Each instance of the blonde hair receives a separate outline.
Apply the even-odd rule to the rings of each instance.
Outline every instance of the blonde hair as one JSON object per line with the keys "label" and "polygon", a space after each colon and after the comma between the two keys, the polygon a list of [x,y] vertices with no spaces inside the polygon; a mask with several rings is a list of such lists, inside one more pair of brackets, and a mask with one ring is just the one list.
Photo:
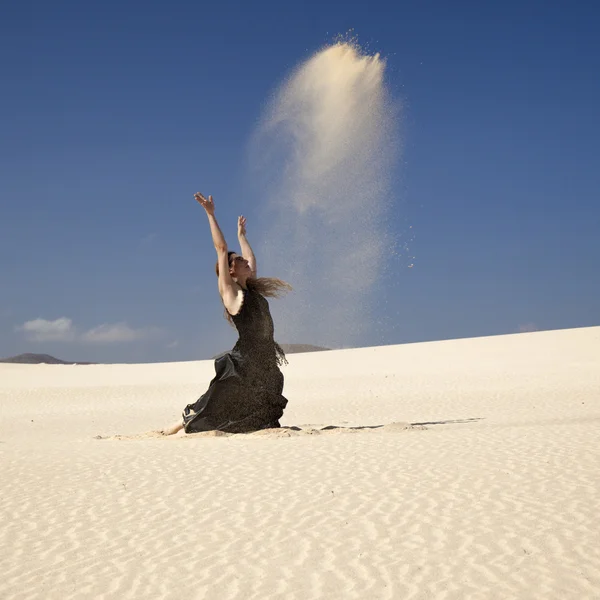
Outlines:
{"label": "blonde hair", "polygon": [[[291,285],[283,280],[276,278],[260,277],[262,278],[248,278],[246,281],[246,286],[248,290],[256,291],[265,297],[280,298],[293,289]],[[232,316],[225,307],[224,314],[227,321],[235,328]],[[231,266],[231,257],[235,252],[229,250],[228,255],[229,266]],[[219,266],[217,261],[215,268],[216,275],[219,276]]]}

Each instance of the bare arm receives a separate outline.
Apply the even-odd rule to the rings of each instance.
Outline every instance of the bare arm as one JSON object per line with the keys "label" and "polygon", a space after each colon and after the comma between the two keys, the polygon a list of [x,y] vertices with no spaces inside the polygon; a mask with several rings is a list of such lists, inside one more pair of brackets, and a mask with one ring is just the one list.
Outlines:
{"label": "bare arm", "polygon": [[202,205],[206,212],[209,222],[213,242],[218,254],[223,251],[227,252],[227,244],[215,216],[215,208],[213,199],[211,195],[208,196],[208,199],[198,192],[194,196],[197,201]]}
{"label": "bare arm", "polygon": [[201,193],[196,193],[195,198],[205,209],[208,219],[214,245],[217,253],[219,272],[218,282],[219,292],[223,300],[225,307],[232,313],[239,311],[238,287],[231,277],[228,256],[228,248],[225,239],[214,214],[215,210],[214,203],[211,195],[206,199]]}
{"label": "bare arm", "polygon": [[251,271],[251,277],[256,278],[257,271],[256,260],[254,254],[246,236],[246,219],[243,215],[238,218],[238,239],[242,253],[242,256],[248,261]]}

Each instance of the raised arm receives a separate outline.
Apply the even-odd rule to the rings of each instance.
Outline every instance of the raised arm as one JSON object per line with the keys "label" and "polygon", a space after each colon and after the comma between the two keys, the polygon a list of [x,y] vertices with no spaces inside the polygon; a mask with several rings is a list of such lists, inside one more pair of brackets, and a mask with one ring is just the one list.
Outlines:
{"label": "raised arm", "polygon": [[231,312],[239,308],[238,293],[238,289],[230,274],[230,270],[227,244],[215,216],[215,208],[212,196],[205,198],[201,193],[197,193],[193,196],[205,209],[208,219],[213,242],[217,253],[219,274],[218,279],[219,292],[227,309]]}
{"label": "raised arm", "polygon": [[257,272],[256,260],[251,247],[246,237],[246,218],[243,216],[238,216],[238,239],[242,253],[242,256],[248,261],[251,271],[251,277],[256,278]]}
{"label": "raised arm", "polygon": [[204,208],[208,218],[212,237],[215,248],[218,254],[223,251],[227,254],[227,244],[221,230],[215,217],[215,208],[213,199],[211,195],[209,195],[208,199],[198,192],[194,196],[197,201]]}

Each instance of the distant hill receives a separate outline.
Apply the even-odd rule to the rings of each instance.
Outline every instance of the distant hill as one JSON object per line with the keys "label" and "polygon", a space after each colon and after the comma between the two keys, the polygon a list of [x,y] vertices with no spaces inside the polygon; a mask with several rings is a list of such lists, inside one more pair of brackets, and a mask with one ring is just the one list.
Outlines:
{"label": "distant hill", "polygon": [[281,348],[283,349],[286,354],[299,353],[309,352],[326,351],[330,350],[330,348],[323,347],[307,344],[281,344]]}
{"label": "distant hill", "polygon": [[[307,344],[280,344],[285,354],[303,353],[310,352],[327,351],[332,349],[323,347]],[[221,354],[211,357],[214,359],[221,355]]]}
{"label": "distant hill", "polygon": [[[83,362],[71,362],[62,360],[46,354],[25,353],[12,357],[0,359],[0,363],[31,364],[75,365],[88,365],[95,363]],[[280,344],[286,354],[313,352],[330,350],[330,348],[323,347],[307,344]]]}
{"label": "distant hill", "polygon": [[62,364],[66,365],[71,364],[92,364],[90,363],[77,363],[65,361],[56,358],[50,355],[44,354],[25,353],[12,357],[0,359],[0,363],[34,364]]}

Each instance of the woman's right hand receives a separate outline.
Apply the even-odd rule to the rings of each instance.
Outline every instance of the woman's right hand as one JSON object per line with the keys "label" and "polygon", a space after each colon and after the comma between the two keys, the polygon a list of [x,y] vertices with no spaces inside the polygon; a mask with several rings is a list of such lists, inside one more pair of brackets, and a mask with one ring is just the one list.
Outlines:
{"label": "woman's right hand", "polygon": [[198,192],[193,196],[198,202],[205,210],[209,215],[214,215],[215,208],[212,196],[209,195],[208,199],[204,197],[202,193]]}

